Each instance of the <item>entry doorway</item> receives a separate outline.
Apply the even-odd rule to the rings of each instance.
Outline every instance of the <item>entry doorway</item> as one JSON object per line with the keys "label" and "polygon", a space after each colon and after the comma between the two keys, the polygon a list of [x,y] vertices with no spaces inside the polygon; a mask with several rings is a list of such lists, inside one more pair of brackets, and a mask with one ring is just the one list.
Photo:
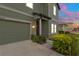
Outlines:
{"label": "entry doorway", "polygon": [[36,27],[37,25],[36,30],[36,34],[39,35],[40,35],[40,26],[41,28],[41,35],[46,36],[48,36],[48,21],[43,19],[41,21],[41,27],[39,23],[40,23],[39,20],[39,18],[36,22]]}

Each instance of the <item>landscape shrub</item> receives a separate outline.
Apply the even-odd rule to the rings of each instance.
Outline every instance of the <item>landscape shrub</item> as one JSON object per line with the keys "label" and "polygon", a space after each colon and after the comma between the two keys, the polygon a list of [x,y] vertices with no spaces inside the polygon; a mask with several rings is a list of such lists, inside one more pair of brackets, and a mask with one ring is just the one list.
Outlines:
{"label": "landscape shrub", "polygon": [[59,34],[64,34],[64,31],[59,31]]}
{"label": "landscape shrub", "polygon": [[54,49],[59,52],[65,55],[71,55],[71,48],[72,40],[71,36],[64,34],[54,34],[56,35],[52,35],[53,42],[52,45],[53,49]]}
{"label": "landscape shrub", "polygon": [[72,34],[71,36],[73,40],[72,43],[72,45],[71,48],[72,46],[71,55],[75,56],[79,56],[79,34]]}
{"label": "landscape shrub", "polygon": [[32,34],[31,40],[34,42],[36,42],[40,44],[46,43],[46,37],[45,36],[33,35]]}
{"label": "landscape shrub", "polygon": [[37,42],[39,39],[39,37],[35,35],[33,35],[32,34],[31,39],[33,42]]}

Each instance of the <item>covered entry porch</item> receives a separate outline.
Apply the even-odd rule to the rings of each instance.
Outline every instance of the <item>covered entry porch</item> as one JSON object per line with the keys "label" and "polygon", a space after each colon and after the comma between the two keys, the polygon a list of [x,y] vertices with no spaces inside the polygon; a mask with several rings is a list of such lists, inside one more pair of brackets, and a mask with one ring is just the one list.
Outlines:
{"label": "covered entry porch", "polygon": [[48,36],[49,32],[49,21],[51,18],[47,16],[40,13],[33,12],[35,13],[33,13],[35,20],[36,18],[36,35],[39,35]]}

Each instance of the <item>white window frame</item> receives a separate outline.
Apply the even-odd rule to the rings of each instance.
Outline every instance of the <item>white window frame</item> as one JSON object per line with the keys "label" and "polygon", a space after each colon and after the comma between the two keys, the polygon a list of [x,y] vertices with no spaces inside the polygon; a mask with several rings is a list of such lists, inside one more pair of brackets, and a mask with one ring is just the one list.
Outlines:
{"label": "white window frame", "polygon": [[33,3],[26,3],[26,6],[32,9],[33,9]]}
{"label": "white window frame", "polygon": [[53,15],[56,16],[56,6],[54,4],[53,9]]}

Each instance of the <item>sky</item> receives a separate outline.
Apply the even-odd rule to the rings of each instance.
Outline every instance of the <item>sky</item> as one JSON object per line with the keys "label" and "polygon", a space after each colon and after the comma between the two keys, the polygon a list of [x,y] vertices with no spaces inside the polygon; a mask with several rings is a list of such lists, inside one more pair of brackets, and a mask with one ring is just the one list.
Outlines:
{"label": "sky", "polygon": [[59,3],[60,8],[59,15],[59,20],[63,22],[79,22],[79,3]]}

